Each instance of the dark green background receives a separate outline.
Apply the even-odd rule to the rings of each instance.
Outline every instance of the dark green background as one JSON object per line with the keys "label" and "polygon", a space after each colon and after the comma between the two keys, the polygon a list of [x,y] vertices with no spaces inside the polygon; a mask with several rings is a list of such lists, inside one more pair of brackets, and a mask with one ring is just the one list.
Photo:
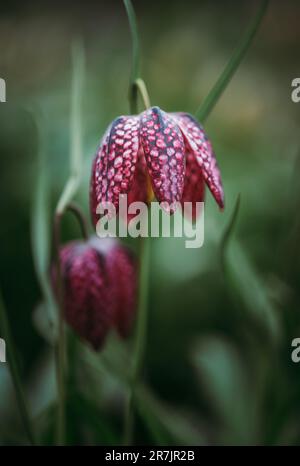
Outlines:
{"label": "dark green background", "polygon": [[[225,188],[226,208],[221,214],[208,192],[205,215],[205,244],[200,250],[186,250],[181,240],[156,239],[152,241],[149,334],[144,377],[151,393],[144,394],[139,423],[138,442],[172,444],[300,444],[300,366],[291,361],[291,340],[300,336],[299,253],[300,214],[299,187],[300,148],[299,139],[300,106],[291,101],[291,80],[299,76],[300,6],[298,2],[274,0],[251,49],[205,125],[216,152]],[[30,235],[30,222],[34,189],[37,178],[37,125],[42,114],[47,144],[47,177],[51,187],[51,200],[54,207],[68,174],[70,81],[70,50],[72,38],[82,35],[86,51],[86,76],[83,111],[84,133],[84,174],[78,199],[88,215],[88,188],[91,160],[101,136],[112,118],[128,112],[127,97],[131,58],[130,34],[122,1],[99,1],[94,3],[82,2],[11,2],[0,9],[0,76],[7,81],[7,103],[0,104],[0,171],[1,239],[0,282],[19,356],[23,375],[42,442],[51,442],[53,427],[54,374],[51,349],[33,325],[32,317],[41,296],[33,265]],[[258,4],[250,1],[135,2],[142,45],[142,75],[146,82],[152,103],[167,111],[195,111],[219,75]],[[84,356],[86,349],[80,347],[72,363],[72,377],[68,405],[69,443],[120,443],[123,385],[106,370],[97,367],[102,355],[96,357],[88,352],[89,366]],[[0,365],[0,444],[24,442],[6,366]],[[238,193],[241,197],[241,206],[228,257],[229,279],[224,277],[220,263],[220,240],[232,214]],[[78,228],[68,216],[64,223],[64,240],[78,236]],[[112,338],[106,353],[120,352],[123,358],[127,349]]]}

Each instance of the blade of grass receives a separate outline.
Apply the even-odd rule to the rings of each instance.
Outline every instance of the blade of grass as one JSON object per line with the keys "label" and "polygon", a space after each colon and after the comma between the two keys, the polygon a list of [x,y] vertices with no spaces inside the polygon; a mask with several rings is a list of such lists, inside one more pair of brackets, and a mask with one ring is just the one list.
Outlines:
{"label": "blade of grass", "polygon": [[124,3],[126,10],[129,22],[130,29],[132,41],[132,62],[131,79],[131,83],[135,82],[137,78],[138,80],[140,69],[140,46],[138,32],[135,12],[132,5],[131,0],[124,0]]}
{"label": "blade of grass", "polygon": [[36,273],[43,295],[46,306],[49,327],[53,327],[54,332],[57,325],[57,310],[55,301],[49,281],[50,243],[50,211],[49,188],[47,177],[46,150],[45,147],[44,122],[41,115],[38,115],[37,121],[41,122],[38,126],[38,138],[39,142],[37,180],[33,202],[33,206],[31,220],[31,238],[33,259]]}
{"label": "blade of grass", "polygon": [[[198,426],[193,424],[183,413],[177,412],[170,406],[160,400],[144,382],[140,382],[136,388],[135,396],[136,408],[156,445],[165,445],[172,441],[176,444],[184,445],[188,443],[205,444],[206,442]],[[118,381],[118,385],[125,389],[130,386],[131,380],[131,376],[128,369],[129,363],[129,357],[121,346],[117,350],[115,355],[115,340],[112,340],[110,348],[104,349],[100,356],[84,347],[80,353],[80,358],[83,364],[98,372],[101,380],[106,374]]]}
{"label": "blade of grass", "polygon": [[273,342],[278,342],[281,334],[277,310],[269,295],[268,291],[264,282],[243,247],[237,239],[233,239],[234,230],[236,226],[240,205],[240,196],[238,196],[231,218],[222,238],[220,246],[220,257],[224,275],[227,284],[227,288],[231,294],[232,298],[238,309],[244,307],[255,320],[262,325],[269,335]]}
{"label": "blade of grass", "polygon": [[148,427],[154,438],[159,445],[165,444],[163,438],[163,433],[167,434],[176,445],[202,445],[206,444],[206,441],[198,428],[182,413],[175,410],[154,396],[150,389],[144,385],[141,385],[137,391],[137,407],[140,414],[146,422]]}
{"label": "blade of grass", "polygon": [[79,186],[82,172],[82,128],[81,111],[83,95],[84,74],[85,62],[84,51],[82,43],[79,40],[73,43],[72,52],[72,70],[71,93],[70,127],[70,141],[71,145],[70,150],[70,175],[59,200],[56,209],[56,214],[61,215],[63,214],[68,204],[73,198]]}
{"label": "blade of grass", "polygon": [[234,51],[224,70],[203,102],[198,109],[195,114],[196,117],[199,121],[204,122],[226,88],[241,62],[253,41],[264,16],[269,2],[269,0],[262,0],[259,8],[257,12],[236,49]]}
{"label": "blade of grass", "polygon": [[35,446],[35,437],[30,418],[23,388],[19,372],[19,369],[17,361],[15,345],[14,344],[8,322],[7,315],[1,291],[0,292],[0,324],[6,344],[7,350],[7,356],[9,364],[11,374],[16,394],[17,401],[20,414],[24,428],[30,444]]}
{"label": "blade of grass", "polygon": [[226,259],[225,257],[230,238],[235,228],[239,212],[240,207],[241,197],[239,193],[238,195],[234,209],[233,213],[227,226],[224,232],[221,240],[220,249],[221,259],[221,263],[224,273],[226,272]]}
{"label": "blade of grass", "polygon": [[244,363],[242,354],[236,346],[230,341],[218,335],[202,336],[194,345],[192,352],[192,362],[196,371],[197,379],[200,381],[201,391],[205,391],[209,402],[213,407],[214,411],[220,420],[221,427],[218,433],[217,442],[223,444],[225,439],[231,443],[232,442],[236,445],[242,445],[246,442],[255,443],[259,422],[256,409],[257,404],[256,381],[253,380],[250,387],[249,381],[253,375],[249,369]]}
{"label": "blade of grass", "polygon": [[57,297],[59,310],[58,327],[58,338],[56,348],[56,364],[58,395],[57,439],[58,445],[64,445],[65,441],[65,376],[66,354],[66,347],[64,327],[64,306],[63,285],[60,260],[60,228],[62,216],[66,210],[68,205],[72,200],[79,186],[82,170],[82,131],[81,110],[83,93],[84,73],[84,50],[81,42],[77,41],[73,43],[72,52],[72,71],[71,94],[70,129],[70,175],[59,200],[56,208],[54,222],[54,246],[57,282]]}
{"label": "blade of grass", "polygon": [[146,86],[144,82],[140,77],[140,54],[140,44],[137,25],[136,16],[132,4],[131,0],[123,0],[124,4],[126,10],[129,23],[132,41],[132,64],[128,98],[129,98],[130,112],[135,115],[138,111],[138,93],[141,97],[145,108],[146,109],[150,107],[150,101],[148,93]]}
{"label": "blade of grass", "polygon": [[143,366],[147,336],[148,306],[149,269],[150,253],[150,238],[141,238],[140,268],[139,281],[139,298],[137,319],[133,355],[132,373],[130,379],[128,398],[125,409],[124,436],[124,445],[131,445],[133,440],[134,430],[134,407],[136,391],[139,383]]}

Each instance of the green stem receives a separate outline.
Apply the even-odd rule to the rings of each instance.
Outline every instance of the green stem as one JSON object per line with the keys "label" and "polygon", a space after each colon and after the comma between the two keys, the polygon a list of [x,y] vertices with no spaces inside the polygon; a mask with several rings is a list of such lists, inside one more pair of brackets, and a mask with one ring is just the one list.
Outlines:
{"label": "green stem", "polygon": [[49,279],[50,247],[50,196],[49,185],[47,176],[48,168],[47,164],[46,143],[45,124],[44,115],[35,108],[35,119],[37,127],[39,145],[38,156],[38,162],[36,178],[36,187],[34,195],[31,222],[31,230],[32,252],[36,274],[39,281],[40,286],[46,306],[47,314],[49,324],[52,328],[55,334],[57,323],[57,310],[52,288]]}
{"label": "green stem", "polygon": [[[54,246],[56,267],[57,287],[57,296],[59,316],[58,321],[58,336],[56,348],[56,371],[57,379],[58,401],[57,432],[57,441],[58,445],[65,445],[65,427],[66,423],[65,418],[65,369],[67,360],[66,339],[64,328],[64,291],[60,255],[60,248],[61,240],[60,236],[62,215],[56,213],[54,224]],[[77,219],[81,228],[84,239],[87,240],[88,236],[87,223],[83,213],[77,204],[71,203],[65,206],[65,211],[70,211]]]}
{"label": "green stem", "polygon": [[84,50],[81,42],[78,41],[73,43],[72,52],[72,72],[71,95],[70,128],[70,140],[71,144],[70,153],[70,175],[63,191],[57,205],[54,218],[54,245],[56,269],[57,293],[59,311],[58,320],[58,338],[56,348],[56,368],[57,380],[58,402],[57,425],[57,441],[59,445],[64,445],[66,440],[65,429],[65,377],[66,355],[66,347],[64,325],[64,302],[63,283],[60,258],[60,227],[61,219],[65,211],[72,200],[79,186],[82,170],[82,132],[81,111],[83,91],[84,73]]}
{"label": "green stem", "polygon": [[262,0],[260,7],[257,12],[240,43],[235,50],[224,70],[207,96],[195,114],[197,119],[202,122],[206,119],[222,94],[236,71],[250,46],[262,21],[268,5],[269,0]]}
{"label": "green stem", "polygon": [[239,194],[238,194],[233,212],[227,227],[226,228],[221,239],[220,250],[221,263],[224,274],[226,274],[226,254],[228,247],[229,241],[230,239],[236,224],[239,212],[241,199],[241,195]]}
{"label": "green stem", "polygon": [[58,337],[55,350],[56,362],[57,392],[58,396],[57,428],[57,445],[65,445],[65,375],[66,353],[66,347],[64,325],[64,292],[60,256],[60,233],[61,215],[57,214],[56,213],[54,221],[54,247],[56,271],[56,285],[58,308]]}
{"label": "green stem", "polygon": [[35,437],[29,414],[24,392],[21,380],[19,373],[19,369],[17,361],[15,346],[10,331],[9,324],[5,307],[2,297],[0,292],[0,324],[3,334],[7,349],[7,355],[11,374],[16,394],[16,396],[20,414],[26,434],[31,445],[36,445]]}
{"label": "green stem", "polygon": [[81,209],[75,202],[72,202],[67,205],[66,210],[70,211],[76,218],[80,226],[83,238],[88,241],[88,227],[86,219]]}
{"label": "green stem", "polygon": [[74,42],[72,49],[72,71],[71,94],[70,125],[70,141],[71,145],[70,150],[70,175],[61,195],[56,208],[56,213],[60,215],[63,213],[66,207],[71,201],[75,195],[81,181],[82,165],[82,125],[81,112],[83,92],[84,72],[84,51],[81,42]]}
{"label": "green stem", "polygon": [[[150,240],[141,238],[140,268],[139,291],[139,301],[136,330],[132,372],[128,396],[125,409],[124,432],[124,444],[128,445],[132,444],[134,431],[134,407],[136,391],[140,377],[143,364],[146,342],[147,319],[148,309],[147,303],[148,299],[148,282],[149,266]],[[135,115],[138,111],[138,93],[141,97],[145,108],[149,108],[151,104],[145,83],[139,76],[140,60],[140,52],[139,39],[137,29],[136,17],[130,0],[124,0],[124,4],[127,12],[132,37],[133,57],[132,70],[129,91],[129,96],[130,112]]]}
{"label": "green stem", "polygon": [[137,322],[136,344],[135,349],[135,353],[133,367],[133,381],[136,382],[140,374],[143,364],[144,355],[145,351],[147,322],[148,300],[149,269],[150,253],[150,246],[151,240],[147,238],[141,238],[140,269],[140,273],[139,282],[140,286],[139,297],[139,314]]}
{"label": "green stem", "polygon": [[133,54],[132,58],[131,83],[134,83],[139,76],[140,68],[140,49],[138,32],[137,27],[136,16],[132,5],[131,0],[124,0],[124,3],[128,17],[131,34],[132,42],[132,54]]}
{"label": "green stem", "polygon": [[129,102],[130,112],[133,116],[134,115],[138,113],[138,99],[137,101],[138,93],[138,89],[137,87],[134,83],[130,86],[129,91]]}
{"label": "green stem", "polygon": [[139,285],[139,300],[134,348],[132,372],[126,406],[125,416],[124,437],[124,445],[131,445],[133,441],[134,429],[134,406],[136,394],[143,366],[144,356],[145,354],[148,313],[148,293],[149,271],[150,249],[150,238],[141,238],[140,268]]}
{"label": "green stem", "polygon": [[144,108],[147,109],[151,107],[150,99],[149,96],[145,82],[140,78],[138,78],[133,84],[133,86],[135,86],[141,97],[143,102]]}
{"label": "green stem", "polygon": [[132,0],[123,0],[126,10],[129,22],[130,29],[131,33],[132,43],[132,65],[130,82],[129,89],[129,98],[130,110],[131,114],[138,114],[138,94],[140,94],[145,108],[150,108],[150,101],[146,86],[143,80],[139,77],[140,71],[140,45],[137,26],[136,17],[131,1]]}
{"label": "green stem", "polygon": [[149,95],[146,86],[145,82],[140,78],[138,78],[132,83],[131,83],[129,91],[129,100],[130,110],[131,114],[137,114],[138,112],[138,94],[140,94],[143,104],[144,108],[147,109],[151,107],[151,105]]}

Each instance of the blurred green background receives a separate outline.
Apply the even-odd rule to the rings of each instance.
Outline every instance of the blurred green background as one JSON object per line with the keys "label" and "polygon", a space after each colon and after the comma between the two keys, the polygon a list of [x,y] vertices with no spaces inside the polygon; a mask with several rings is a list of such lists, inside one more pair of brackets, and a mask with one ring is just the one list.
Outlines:
{"label": "blurred green background", "polygon": [[[201,249],[185,249],[183,241],[176,239],[152,239],[149,331],[145,369],[145,384],[140,394],[137,443],[144,444],[300,445],[300,365],[291,361],[291,340],[300,336],[299,243],[300,225],[299,194],[300,142],[299,138],[300,106],[291,101],[291,80],[299,76],[300,4],[296,1],[273,1],[251,49],[205,125],[216,152],[225,188],[226,208],[221,214],[208,192],[205,213],[205,243]],[[86,77],[83,102],[84,144],[84,171],[78,200],[88,215],[88,190],[91,161],[100,138],[110,121],[120,114],[128,113],[127,99],[131,60],[131,45],[128,23],[122,1],[100,1],[96,2],[11,2],[0,6],[0,77],[6,80],[8,102],[0,104],[0,169],[1,239],[0,282],[18,352],[22,375],[41,443],[53,442],[55,388],[53,350],[32,320],[38,305],[42,316],[41,293],[33,263],[31,243],[31,217],[35,187],[38,177],[38,126],[44,130],[47,173],[53,210],[68,175],[71,45],[73,37],[82,36],[86,52]],[[186,1],[160,2],[134,1],[142,46],[142,76],[146,81],[152,103],[168,111],[195,111],[219,75],[258,5],[256,1]],[[95,355],[82,345],[72,355],[68,396],[68,443],[73,444],[121,444],[124,381],[119,369],[126,366],[131,347],[112,336],[103,354]],[[0,363],[0,445],[25,443],[7,365]],[[221,268],[221,239],[232,215],[239,192],[241,196],[241,206],[226,256],[226,276]],[[64,241],[77,237],[79,232],[74,220],[66,216],[63,227]]]}

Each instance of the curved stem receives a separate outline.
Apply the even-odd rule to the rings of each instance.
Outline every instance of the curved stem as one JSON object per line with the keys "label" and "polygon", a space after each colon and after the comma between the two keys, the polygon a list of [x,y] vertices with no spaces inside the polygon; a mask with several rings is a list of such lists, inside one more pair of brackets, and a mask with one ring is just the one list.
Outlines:
{"label": "curved stem", "polygon": [[[129,445],[132,443],[134,430],[134,406],[137,386],[139,381],[143,364],[146,342],[147,319],[148,309],[147,303],[148,299],[148,282],[149,266],[150,244],[149,238],[141,238],[140,265],[139,290],[139,301],[133,358],[133,365],[128,396],[125,409],[124,438],[124,444]],[[138,93],[141,97],[145,108],[149,108],[151,104],[145,83],[139,76],[140,60],[140,48],[135,14],[130,0],[123,0],[127,13],[132,37],[133,59],[131,77],[129,89],[129,98],[130,112],[135,115],[138,111]]]}
{"label": "curved stem", "polygon": [[137,323],[137,328],[135,344],[135,355],[133,365],[133,382],[137,381],[142,369],[145,350],[147,322],[148,300],[149,265],[150,257],[150,240],[147,238],[141,238],[140,266],[139,285],[140,283],[139,300],[139,315]]}
{"label": "curved stem", "polygon": [[[58,400],[57,434],[57,441],[59,445],[64,445],[65,441],[65,380],[66,378],[65,371],[67,359],[66,344],[64,325],[64,294],[63,279],[61,267],[60,252],[61,237],[60,233],[61,229],[61,222],[63,214],[56,213],[54,220],[54,225],[53,229],[54,237],[54,247],[56,270],[56,281],[58,308],[59,313],[58,324],[58,337],[56,347],[56,370],[57,378]],[[84,239],[88,240],[88,234],[87,223],[83,213],[78,205],[73,202],[64,207],[64,211],[69,211],[74,214],[80,225]]]}
{"label": "curved stem", "polygon": [[84,62],[85,64],[83,44],[79,41],[75,41],[72,47],[72,69],[71,92],[70,126],[70,174],[61,195],[56,208],[56,213],[61,215],[64,211],[67,205],[75,195],[80,183],[82,170],[82,127],[81,110],[83,93],[84,75]]}
{"label": "curved stem", "polygon": [[129,93],[129,102],[130,110],[131,114],[137,114],[138,112],[138,95],[139,93],[141,97],[143,102],[144,108],[147,109],[151,107],[151,105],[149,95],[146,86],[145,82],[140,78],[139,78],[130,84]]}
{"label": "curved stem", "polygon": [[54,220],[53,232],[54,234],[54,247],[56,271],[56,286],[59,316],[58,314],[58,337],[55,350],[56,362],[56,371],[57,381],[58,401],[57,426],[57,441],[58,445],[64,445],[65,441],[65,377],[66,349],[64,323],[64,292],[60,256],[60,227],[62,215],[56,213]]}
{"label": "curved stem", "polygon": [[136,16],[132,5],[131,0],[123,0],[126,10],[129,22],[130,29],[132,41],[132,62],[131,79],[131,83],[135,82],[139,75],[140,67],[140,49],[138,32],[137,27]]}
{"label": "curved stem", "polygon": [[136,17],[131,1],[132,0],[123,0],[126,10],[129,22],[130,29],[131,33],[132,43],[132,66],[130,82],[129,89],[129,99],[130,111],[132,115],[138,113],[138,94],[140,94],[143,101],[144,106],[146,109],[150,107],[150,101],[146,86],[143,80],[139,77],[140,69],[140,45],[137,26]]}
{"label": "curved stem", "polygon": [[60,252],[60,227],[61,219],[68,205],[72,200],[79,186],[82,169],[82,132],[81,109],[83,92],[84,74],[84,50],[81,41],[74,41],[72,48],[72,70],[71,93],[70,130],[70,140],[71,144],[70,153],[70,175],[61,195],[56,208],[54,219],[54,243],[56,270],[57,291],[59,312],[58,325],[58,339],[56,347],[56,365],[58,396],[57,437],[57,441],[59,445],[64,445],[65,441],[65,377],[66,355],[66,347],[64,327],[64,307],[63,284],[61,269]]}
{"label": "curved stem", "polygon": [[133,86],[136,86],[137,90],[139,93],[142,99],[145,109],[147,109],[151,107],[151,105],[149,95],[146,86],[145,82],[140,78],[138,78],[133,84]]}
{"label": "curved stem", "polygon": [[150,249],[150,238],[141,238],[140,266],[139,283],[139,303],[138,308],[136,332],[135,336],[133,362],[129,391],[126,405],[124,433],[124,445],[131,445],[133,441],[134,427],[134,408],[136,393],[138,387],[139,381],[143,367],[143,362],[145,353],[148,315],[148,293],[149,271]]}
{"label": "curved stem", "polygon": [[226,253],[228,246],[229,241],[236,224],[239,212],[241,200],[241,196],[242,195],[238,194],[233,212],[230,220],[227,227],[224,232],[221,240],[220,247],[220,251],[221,263],[224,274],[226,273]]}
{"label": "curved stem", "polygon": [[220,97],[230,81],[245,55],[251,44],[261,23],[267,8],[269,1],[267,0],[262,0],[261,4],[259,9],[241,41],[233,53],[224,70],[203,102],[195,114],[196,118],[203,123],[208,116]]}
{"label": "curved stem", "polygon": [[29,441],[32,446],[36,444],[34,432],[31,422],[23,388],[20,376],[15,347],[11,334],[7,317],[7,314],[1,293],[0,294],[0,325],[2,330],[6,345],[9,365],[12,378],[16,394],[17,402],[23,425]]}
{"label": "curved stem", "polygon": [[129,89],[129,96],[128,94],[130,109],[130,113],[134,114],[138,113],[137,96],[138,98],[138,88],[136,84],[136,80],[138,79],[140,67],[140,49],[138,33],[137,28],[136,16],[132,5],[131,0],[123,0],[126,10],[128,18],[130,29],[132,41],[132,65],[130,82]]}
{"label": "curved stem", "polygon": [[80,226],[83,238],[87,241],[89,236],[88,231],[88,226],[87,221],[83,212],[79,206],[74,202],[71,202],[67,205],[66,210],[70,211],[76,218]]}
{"label": "curved stem", "polygon": [[57,312],[55,300],[49,278],[50,246],[51,239],[50,212],[50,195],[49,184],[47,174],[47,169],[46,136],[44,115],[38,109],[34,109],[35,114],[35,122],[37,126],[37,132],[39,144],[36,179],[36,186],[33,199],[33,205],[31,219],[31,234],[32,254],[36,273],[46,306],[48,320],[55,333],[57,322]]}

